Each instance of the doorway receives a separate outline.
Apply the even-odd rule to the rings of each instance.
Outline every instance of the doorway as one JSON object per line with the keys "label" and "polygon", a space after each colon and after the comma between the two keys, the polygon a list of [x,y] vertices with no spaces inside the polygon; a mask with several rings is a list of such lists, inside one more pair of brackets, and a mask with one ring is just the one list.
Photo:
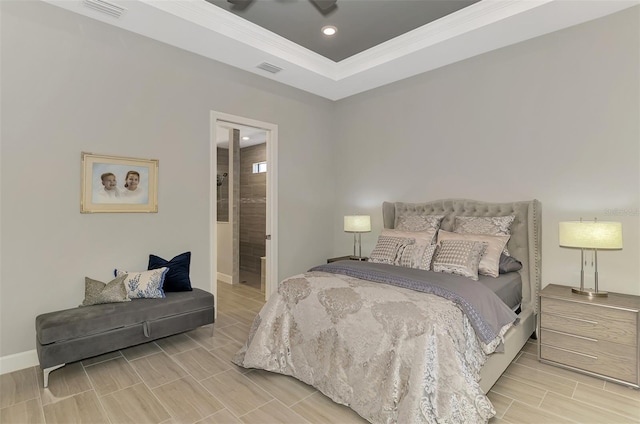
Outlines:
{"label": "doorway", "polygon": [[247,285],[262,291],[267,299],[274,288],[277,277],[277,220],[277,153],[277,125],[217,112],[211,112],[211,171],[212,175],[211,212],[212,292],[217,296],[218,280],[222,284]]}

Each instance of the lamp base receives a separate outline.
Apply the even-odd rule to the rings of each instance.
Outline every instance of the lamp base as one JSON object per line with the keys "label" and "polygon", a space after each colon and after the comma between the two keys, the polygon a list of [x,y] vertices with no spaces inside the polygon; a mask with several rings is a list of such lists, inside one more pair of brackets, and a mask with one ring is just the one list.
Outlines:
{"label": "lamp base", "polygon": [[368,259],[367,257],[363,257],[354,255],[352,255],[348,258],[351,260],[360,261],[367,261]]}
{"label": "lamp base", "polygon": [[604,291],[597,291],[593,289],[589,289],[587,288],[583,289],[577,288],[572,288],[572,292],[577,294],[584,295],[591,297],[606,297],[608,296],[608,292]]}

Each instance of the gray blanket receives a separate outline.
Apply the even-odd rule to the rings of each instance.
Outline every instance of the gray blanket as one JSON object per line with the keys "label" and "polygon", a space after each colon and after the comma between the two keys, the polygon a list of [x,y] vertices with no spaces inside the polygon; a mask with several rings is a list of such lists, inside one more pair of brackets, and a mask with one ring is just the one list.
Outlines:
{"label": "gray blanket", "polygon": [[437,295],[453,302],[466,314],[478,337],[486,346],[483,350],[487,353],[503,350],[502,336],[510,324],[517,324],[518,320],[517,315],[494,293],[484,285],[465,277],[444,273],[439,273],[385,264],[345,260],[314,267],[309,271],[318,271],[346,275],[365,280],[393,285],[418,291]]}

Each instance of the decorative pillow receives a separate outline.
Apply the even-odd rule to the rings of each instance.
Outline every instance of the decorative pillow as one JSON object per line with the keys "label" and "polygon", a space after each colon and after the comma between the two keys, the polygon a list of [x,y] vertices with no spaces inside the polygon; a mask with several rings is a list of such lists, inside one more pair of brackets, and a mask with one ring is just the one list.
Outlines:
{"label": "decorative pillow", "polygon": [[494,277],[499,277],[499,271],[500,257],[510,237],[509,235],[497,235],[475,234],[460,234],[439,230],[438,235],[438,244],[443,240],[467,240],[485,242],[487,246],[479,264],[478,273]]}
{"label": "decorative pillow", "polygon": [[86,306],[107,303],[125,302],[130,300],[128,297],[124,281],[128,274],[124,274],[105,284],[105,283],[85,277],[85,298],[80,306]]}
{"label": "decorative pillow", "polygon": [[413,232],[424,231],[432,231],[436,233],[440,227],[441,222],[445,215],[402,215],[396,217],[395,225],[394,226],[396,230]]}
{"label": "decorative pillow", "polygon": [[416,243],[406,246],[400,256],[399,265],[404,267],[415,268],[424,270],[428,270],[431,268],[431,264],[437,245],[429,242],[416,240]]}
{"label": "decorative pillow", "polygon": [[504,273],[519,271],[522,267],[522,263],[516,259],[511,256],[509,256],[502,254],[500,258],[499,265],[499,274],[506,274]]}
{"label": "decorative pillow", "polygon": [[388,229],[384,228],[386,229],[382,229],[381,234],[383,236],[406,238],[415,239],[416,243],[422,241],[426,242],[430,244],[435,243],[436,236],[438,231],[431,229],[423,231],[405,231],[394,229]]}
{"label": "decorative pillow", "polygon": [[460,275],[464,276],[476,281],[478,280],[478,265],[486,247],[486,243],[482,242],[467,240],[443,240],[439,243],[439,247],[433,262],[433,270],[437,272],[442,272]]}
{"label": "decorative pillow", "polygon": [[[513,214],[508,216],[484,217],[470,217],[456,216],[455,219],[453,232],[457,233],[466,234],[506,235],[511,235],[510,227],[516,217]],[[503,253],[509,257],[509,253],[505,245]]]}
{"label": "decorative pillow", "polygon": [[406,246],[414,243],[415,239],[385,236],[381,235],[378,239],[377,243],[369,258],[369,262],[390,264],[394,265],[398,265],[402,253]]}
{"label": "decorative pillow", "polygon": [[149,255],[148,270],[159,269],[157,268],[168,267],[169,269],[165,277],[163,288],[164,292],[169,292],[192,291],[189,273],[190,269],[190,262],[191,252],[186,252],[176,256],[169,261],[152,254]]}
{"label": "decorative pillow", "polygon": [[116,269],[114,271],[114,275],[118,277],[127,274],[129,274],[125,277],[124,282],[129,298],[162,298],[166,297],[162,287],[164,282],[165,276],[168,270],[167,266],[157,269],[148,271],[136,272],[121,271]]}

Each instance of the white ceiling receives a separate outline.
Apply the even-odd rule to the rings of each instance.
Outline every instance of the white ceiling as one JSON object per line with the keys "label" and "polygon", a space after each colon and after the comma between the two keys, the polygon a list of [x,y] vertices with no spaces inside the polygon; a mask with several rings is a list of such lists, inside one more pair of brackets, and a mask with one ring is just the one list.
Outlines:
{"label": "white ceiling", "polygon": [[[110,16],[85,6],[85,0],[42,0],[48,3],[210,58],[267,78],[333,100],[337,100],[489,51],[607,15],[638,4],[640,0],[483,0],[340,61],[336,62],[203,0],[92,0],[111,3],[125,9],[121,17]],[[272,74],[256,67],[265,62],[283,69],[279,73]],[[415,0],[420,1],[444,1],[440,0]]]}

